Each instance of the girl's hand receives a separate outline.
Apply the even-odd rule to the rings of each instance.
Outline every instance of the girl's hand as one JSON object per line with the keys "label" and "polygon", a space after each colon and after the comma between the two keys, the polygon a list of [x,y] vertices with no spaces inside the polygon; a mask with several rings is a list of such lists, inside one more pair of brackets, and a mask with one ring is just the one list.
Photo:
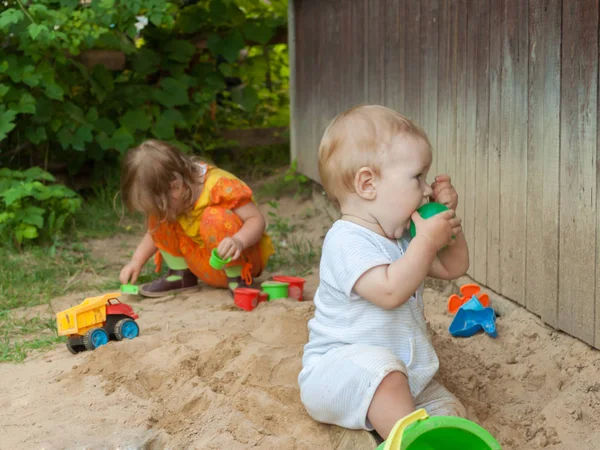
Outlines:
{"label": "girl's hand", "polygon": [[443,204],[449,208],[455,211],[458,203],[458,195],[455,189],[452,185],[450,176],[443,174],[435,177],[435,181],[431,186],[433,192],[431,196],[435,202]]}
{"label": "girl's hand", "polygon": [[122,284],[134,284],[136,281],[142,269],[142,265],[135,261],[131,261],[126,265],[123,268],[120,273],[119,279]]}
{"label": "girl's hand", "polygon": [[233,262],[238,259],[244,249],[243,245],[241,241],[234,237],[227,237],[222,240],[217,249],[217,253],[222,259],[226,259],[231,258]]}

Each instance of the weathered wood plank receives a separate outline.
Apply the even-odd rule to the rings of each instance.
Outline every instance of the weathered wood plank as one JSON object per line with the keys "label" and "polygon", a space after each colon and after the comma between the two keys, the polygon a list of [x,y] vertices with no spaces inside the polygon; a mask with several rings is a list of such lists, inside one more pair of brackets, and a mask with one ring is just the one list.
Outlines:
{"label": "weathered wood plank", "polygon": [[366,42],[364,46],[365,76],[365,84],[366,102],[372,104],[383,104],[385,95],[384,89],[385,57],[385,47],[383,44],[386,38],[386,28],[381,24],[385,23],[386,17],[385,5],[383,0],[372,1],[368,0],[364,0],[364,28],[366,32]]}
{"label": "weathered wood plank", "polygon": [[500,164],[501,196],[500,202],[501,212],[500,269],[501,267],[500,292],[504,295],[521,304],[526,305],[525,293],[526,221],[526,212],[527,200],[524,194],[527,190],[527,106],[528,48],[527,3],[520,0],[503,0],[503,21],[502,34],[503,40],[502,53],[501,143]]}
{"label": "weathered wood plank", "polygon": [[456,214],[462,218],[466,237],[469,242],[472,237],[472,229],[468,229],[467,206],[474,202],[474,192],[466,189],[467,165],[467,96],[467,26],[467,0],[458,0],[456,6],[456,14],[454,18],[454,24],[456,28],[454,39],[456,58],[456,126],[455,157],[454,179],[453,183],[462,200],[458,204]]}
{"label": "weathered wood plank", "polygon": [[448,82],[446,86],[447,90],[446,94],[449,100],[447,114],[450,116],[447,118],[446,141],[447,151],[446,160],[446,173],[455,179],[456,177],[456,152],[458,117],[457,103],[458,85],[458,17],[458,7],[460,0],[448,0],[449,5],[448,26],[448,31],[449,51],[448,55],[449,59],[449,65]]}
{"label": "weathered wood plank", "polygon": [[561,96],[560,238],[558,323],[560,328],[590,344],[594,343],[594,306],[596,265],[596,220],[597,108],[598,43],[598,0],[583,0],[575,2],[563,0]]}
{"label": "weathered wood plank", "polygon": [[430,179],[437,174],[437,165],[439,149],[437,139],[438,103],[438,16],[439,0],[424,0],[420,2],[421,12],[421,18],[420,43],[421,47],[420,60],[420,64],[422,71],[420,90],[421,115],[420,123],[426,132],[433,148],[433,159],[432,166],[430,170]]}
{"label": "weathered wood plank", "polygon": [[487,285],[496,290],[500,289],[500,225],[501,221],[500,210],[500,159],[501,137],[500,127],[501,117],[501,93],[502,49],[502,36],[501,32],[503,20],[502,5],[501,1],[492,1],[490,5],[490,60],[489,99],[489,139],[487,220],[488,224],[487,248]]}
{"label": "weathered wood plank", "polygon": [[439,5],[438,50],[439,57],[437,74],[438,78],[438,105],[437,146],[436,157],[437,172],[431,175],[434,176],[440,173],[446,173],[448,170],[447,160],[454,155],[449,147],[449,132],[452,114],[451,105],[451,86],[450,69],[451,57],[450,20],[450,5],[448,1],[441,1]]}
{"label": "weathered wood plank", "polygon": [[465,127],[466,138],[465,149],[465,176],[464,183],[465,191],[460,193],[464,202],[466,202],[464,209],[463,226],[468,245],[470,265],[468,275],[473,276],[474,272],[475,226],[475,209],[478,192],[476,181],[476,152],[477,130],[477,106],[478,102],[477,89],[477,79],[478,69],[477,65],[478,31],[480,19],[478,9],[479,2],[468,0],[467,5],[466,30],[466,65],[465,70],[467,94],[465,100],[466,104]]}
{"label": "weathered wood plank", "polygon": [[385,0],[385,35],[384,52],[385,56],[384,87],[385,96],[384,101],[384,105],[401,113],[405,113],[406,73],[406,69],[404,64],[405,58],[406,32],[405,19],[406,9],[405,0]]}
{"label": "weathered wood plank", "polygon": [[471,274],[478,282],[487,285],[487,249],[488,205],[488,173],[489,121],[490,105],[489,101],[490,51],[490,7],[489,2],[480,2],[476,0],[470,0],[469,14],[475,14],[475,36],[473,40],[475,44],[475,60],[471,62],[475,78],[476,114],[475,122],[476,130],[474,154],[475,164],[475,171],[472,176],[475,181],[475,199],[472,225],[474,229],[474,238],[469,244],[471,259]]}
{"label": "weathered wood plank", "polygon": [[545,322],[553,326],[557,326],[558,295],[559,187],[560,147],[560,82],[561,0],[530,0],[529,5],[529,119],[527,178],[527,228],[526,239],[527,259],[526,290],[527,308],[542,317]]}
{"label": "weathered wood plank", "polygon": [[420,36],[420,9],[419,0],[406,0],[406,30],[409,41],[405,49],[405,59],[404,64],[407,69],[406,76],[406,83],[405,106],[404,114],[412,120],[420,124],[421,114],[420,92],[421,84],[420,49],[419,43],[415,40]]}

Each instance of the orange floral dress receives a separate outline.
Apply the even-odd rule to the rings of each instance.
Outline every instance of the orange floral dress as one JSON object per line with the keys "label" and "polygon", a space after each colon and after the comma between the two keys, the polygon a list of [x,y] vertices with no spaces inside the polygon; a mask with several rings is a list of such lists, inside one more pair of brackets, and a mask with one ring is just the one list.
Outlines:
{"label": "orange floral dress", "polygon": [[[202,282],[215,287],[228,287],[228,281],[224,270],[214,270],[209,263],[211,253],[225,237],[231,237],[241,229],[243,222],[234,210],[254,201],[252,191],[245,183],[226,171],[207,165],[202,165],[205,171],[205,176],[203,189],[193,209],[189,212],[178,217],[176,221],[158,223],[152,216],[149,221],[149,231],[155,244],[159,249],[177,257],[183,257],[189,268]],[[242,277],[249,285],[254,277],[259,276],[265,267],[269,258],[275,251],[268,234],[264,233],[260,241],[253,246],[243,251],[239,259],[231,262],[228,266],[242,266]],[[158,251],[155,256],[156,272],[161,271],[162,255]]]}

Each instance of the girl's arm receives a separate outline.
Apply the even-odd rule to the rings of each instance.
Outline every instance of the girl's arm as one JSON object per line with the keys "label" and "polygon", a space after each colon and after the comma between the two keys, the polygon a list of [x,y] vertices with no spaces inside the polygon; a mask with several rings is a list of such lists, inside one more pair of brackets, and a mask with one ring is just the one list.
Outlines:
{"label": "girl's arm", "polygon": [[122,269],[119,277],[121,284],[135,283],[144,265],[148,260],[157,250],[157,248],[154,243],[150,234],[146,233],[144,237],[138,246],[130,262],[126,265]]}
{"label": "girl's arm", "polygon": [[234,209],[233,212],[239,216],[243,222],[241,229],[236,234],[231,237],[227,237],[221,241],[217,249],[219,256],[224,259],[231,258],[236,261],[240,256],[242,251],[256,244],[261,238],[265,230],[266,223],[264,217],[258,208],[254,203],[249,203],[241,207]]}
{"label": "girl's arm", "polygon": [[150,233],[146,233],[144,237],[138,246],[132,258],[132,262],[134,262],[142,266],[155,254],[158,249],[154,243]]}
{"label": "girl's arm", "polygon": [[263,215],[256,205],[252,202],[232,211],[239,216],[243,222],[243,226],[232,238],[239,241],[242,245],[244,250],[259,242],[265,230],[266,223]]}

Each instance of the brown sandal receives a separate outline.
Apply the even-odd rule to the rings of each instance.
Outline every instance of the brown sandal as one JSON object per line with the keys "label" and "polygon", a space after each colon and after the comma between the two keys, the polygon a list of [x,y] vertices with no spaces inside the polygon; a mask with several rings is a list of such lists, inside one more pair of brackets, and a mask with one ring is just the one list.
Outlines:
{"label": "brown sandal", "polygon": [[[184,270],[169,270],[166,275],[150,283],[145,284],[140,287],[139,293],[146,297],[161,297],[198,288],[198,278],[188,269]],[[168,279],[175,276],[178,279]]]}

